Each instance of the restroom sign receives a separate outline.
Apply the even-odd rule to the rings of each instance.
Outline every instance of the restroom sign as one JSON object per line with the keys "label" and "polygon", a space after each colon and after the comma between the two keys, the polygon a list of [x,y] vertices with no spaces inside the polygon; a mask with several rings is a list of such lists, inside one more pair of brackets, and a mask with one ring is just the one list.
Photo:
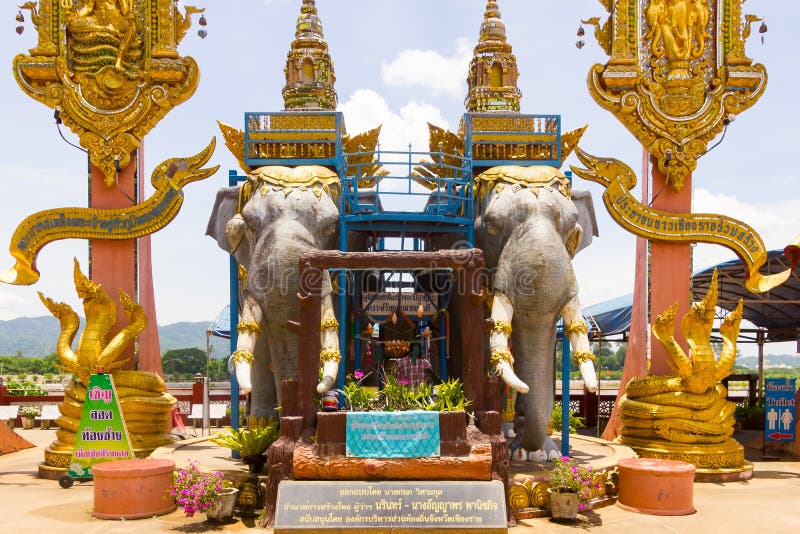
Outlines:
{"label": "restroom sign", "polygon": [[784,379],[765,379],[765,441],[794,441],[796,424],[796,379],[782,378]]}

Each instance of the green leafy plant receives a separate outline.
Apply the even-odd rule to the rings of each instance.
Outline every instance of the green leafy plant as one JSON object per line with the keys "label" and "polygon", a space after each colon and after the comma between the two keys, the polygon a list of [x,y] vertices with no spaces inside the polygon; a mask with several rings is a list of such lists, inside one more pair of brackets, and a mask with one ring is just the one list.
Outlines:
{"label": "green leafy plant", "polygon": [[460,379],[450,379],[438,385],[438,391],[434,400],[425,409],[444,412],[457,411],[464,411],[472,404],[472,400],[467,400],[464,394],[463,388],[463,384]]}
{"label": "green leafy plant", "polygon": [[32,418],[40,415],[41,413],[40,409],[36,407],[30,406],[21,407],[20,414],[23,417],[27,417]]}
{"label": "green leafy plant", "polygon": [[410,385],[406,379],[399,380],[392,375],[387,375],[383,390],[380,391],[379,396],[381,408],[386,411],[403,411],[423,408],[418,401],[418,394]]}
{"label": "green leafy plant", "polygon": [[764,415],[765,413],[763,401],[759,401],[753,406],[746,405],[744,406],[737,406],[734,412],[734,418],[741,423],[743,429],[752,430],[759,430],[764,428]]}
{"label": "green leafy plant", "polygon": [[26,380],[18,381],[10,380],[7,385],[8,394],[18,396],[40,396],[47,395],[47,393],[44,389],[32,382]]}
{"label": "green leafy plant", "polygon": [[550,487],[551,491],[563,493],[576,493],[579,501],[578,510],[585,510],[589,507],[589,503],[591,499],[591,491],[594,486],[592,482],[592,468],[581,465],[575,460],[567,456],[563,456],[556,459],[553,470],[550,477]]}
{"label": "green leafy plant", "polygon": [[[561,429],[562,423],[562,410],[561,406],[554,404],[549,425],[549,433],[557,429]],[[569,411],[569,433],[573,434],[577,433],[577,429],[585,427],[585,418],[577,416],[575,412]]]}
{"label": "green leafy plant", "polygon": [[210,440],[216,444],[230,449],[236,452],[244,458],[265,453],[271,444],[279,438],[279,426],[277,422],[272,422],[263,426],[255,426],[251,428],[236,430],[232,428],[230,434],[224,435],[218,434]]}
{"label": "green leafy plant", "polygon": [[369,411],[373,397],[372,393],[361,384],[368,375],[359,370],[355,370],[353,375],[348,375],[347,382],[344,387],[343,392],[348,401],[351,411]]}

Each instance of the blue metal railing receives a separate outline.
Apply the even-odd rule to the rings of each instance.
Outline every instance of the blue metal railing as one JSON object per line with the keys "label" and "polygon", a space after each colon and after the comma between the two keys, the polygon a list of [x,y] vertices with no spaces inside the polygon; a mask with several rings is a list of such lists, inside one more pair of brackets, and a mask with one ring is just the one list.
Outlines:
{"label": "blue metal railing", "polygon": [[[385,220],[402,220],[410,216],[418,220],[429,219],[433,222],[441,222],[473,218],[472,176],[470,163],[467,158],[442,152],[380,151],[372,152],[344,153],[345,176],[343,180],[342,205],[342,215],[353,221],[362,216],[374,216],[380,213]],[[374,176],[377,165],[389,173],[384,176]],[[422,176],[414,170],[418,167],[428,170],[431,176]],[[433,190],[421,185],[422,180],[427,182]],[[374,185],[364,186],[367,181],[375,181]]]}

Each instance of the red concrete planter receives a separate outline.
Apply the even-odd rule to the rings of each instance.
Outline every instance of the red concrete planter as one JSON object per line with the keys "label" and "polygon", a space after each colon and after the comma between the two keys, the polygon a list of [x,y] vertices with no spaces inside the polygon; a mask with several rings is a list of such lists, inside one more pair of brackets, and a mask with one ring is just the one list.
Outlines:
{"label": "red concrete planter", "polygon": [[630,458],[620,460],[617,466],[619,475],[618,505],[629,510],[652,515],[687,515],[696,512],[693,503],[693,489],[695,466],[688,463],[671,460],[643,458]]}
{"label": "red concrete planter", "polygon": [[124,460],[99,463],[92,467],[94,479],[94,516],[103,519],[136,519],[156,516],[170,513],[176,509],[175,501],[168,493],[173,481],[174,461],[163,459],[143,459],[139,460]]}

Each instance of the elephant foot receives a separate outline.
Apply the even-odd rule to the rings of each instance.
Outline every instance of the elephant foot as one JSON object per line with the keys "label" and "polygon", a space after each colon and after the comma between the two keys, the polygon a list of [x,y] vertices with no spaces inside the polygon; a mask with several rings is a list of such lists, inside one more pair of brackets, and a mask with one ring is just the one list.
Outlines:
{"label": "elephant foot", "polygon": [[531,453],[530,457],[530,461],[540,464],[545,463],[548,459],[547,453],[542,448]]}
{"label": "elephant foot", "polygon": [[510,450],[510,461],[516,463],[523,463],[529,461],[530,455],[528,451],[521,447]]}
{"label": "elephant foot", "polygon": [[514,422],[502,422],[501,425],[501,430],[505,438],[513,438],[517,435],[514,429]]}
{"label": "elephant foot", "polygon": [[542,451],[546,457],[546,461],[552,462],[561,457],[561,452],[554,442],[551,437],[547,437],[543,445]]}

